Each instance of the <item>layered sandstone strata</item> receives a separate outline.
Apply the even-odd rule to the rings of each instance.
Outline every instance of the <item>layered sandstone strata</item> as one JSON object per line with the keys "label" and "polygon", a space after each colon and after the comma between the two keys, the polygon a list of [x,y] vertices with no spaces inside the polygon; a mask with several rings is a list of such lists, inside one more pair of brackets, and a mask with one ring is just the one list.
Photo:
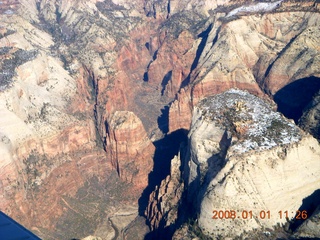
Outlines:
{"label": "layered sandstone strata", "polygon": [[[293,124],[271,110],[266,103],[245,92],[231,90],[200,103],[194,112],[192,126],[190,133],[190,153],[187,167],[188,177],[188,194],[191,201],[197,195],[196,208],[199,212],[198,222],[204,233],[214,237],[219,235],[233,237],[254,228],[271,227],[279,223],[285,223],[286,219],[278,215],[280,211],[287,211],[292,214],[288,218],[293,218],[296,212],[302,204],[302,199],[310,195],[319,188],[320,150],[317,140],[311,136],[302,132]],[[235,211],[236,217],[213,217],[214,211],[231,211]],[[253,213],[247,218],[242,215],[244,211]],[[269,214],[266,218],[264,213]]]}
{"label": "layered sandstone strata", "polygon": [[[253,15],[247,14],[226,22],[222,14],[217,14],[207,22],[208,29],[202,33],[196,58],[196,64],[190,73],[189,84],[184,91],[180,90],[176,99],[170,107],[169,126],[169,131],[172,132],[183,126],[189,128],[191,121],[192,109],[201,99],[224,91],[233,87],[244,89],[262,98],[266,92],[273,98],[282,89],[291,83],[302,79],[306,80],[305,84],[308,85],[308,77],[319,77],[318,64],[319,66],[318,31],[319,13],[310,9],[310,12],[300,11],[293,13],[282,11],[260,15]],[[298,98],[294,100],[293,107],[299,105],[302,100]],[[177,124],[175,119],[183,119],[182,123]],[[281,101],[286,102],[285,96]]]}
{"label": "layered sandstone strata", "polygon": [[147,134],[143,126],[141,121],[134,113],[126,111],[116,111],[107,123],[107,132],[106,145],[107,153],[114,167],[123,181],[133,184],[135,188],[141,191],[148,185],[148,175],[151,171],[153,167],[153,160],[152,160],[155,148],[151,141],[148,139]]}
{"label": "layered sandstone strata", "polygon": [[[320,147],[316,139],[302,131],[290,121],[286,119],[280,114],[273,111],[270,104],[244,91],[231,89],[231,90],[203,100],[195,107],[193,114],[186,157],[181,159],[176,157],[172,162],[172,169],[178,169],[174,166],[181,163],[180,171],[171,173],[150,196],[150,203],[147,213],[150,221],[155,228],[186,222],[187,230],[183,226],[174,236],[184,233],[190,236],[194,236],[198,225],[203,234],[214,238],[219,237],[229,237],[233,238],[253,229],[272,228],[278,224],[286,223],[285,210],[289,219],[294,218],[297,210],[303,206],[311,215],[317,199],[312,196],[319,187]],[[186,202],[182,199],[178,201],[174,200],[177,194],[181,196],[185,194],[187,198]],[[189,215],[182,216],[181,211],[189,205]],[[303,204],[305,198],[311,198],[314,203]],[[189,225],[192,218],[196,218],[196,223]],[[310,220],[314,230],[316,220]],[[183,183],[185,184],[184,192],[181,192]],[[300,229],[307,229],[307,223]],[[177,215],[179,208],[181,216]]]}
{"label": "layered sandstone strata", "polygon": [[73,196],[84,183],[93,176],[106,177],[102,173],[108,169],[102,149],[96,148],[96,137],[94,120],[89,117],[94,108],[89,102],[89,91],[84,74],[80,74],[87,71],[79,63],[74,62],[74,70],[79,71],[79,74],[73,74],[65,68],[63,62],[50,53],[54,42],[53,37],[16,15],[8,16],[1,15],[1,21],[7,29],[0,38],[1,60],[1,77],[0,108],[1,115],[0,126],[0,150],[1,154],[0,169],[0,200],[1,209],[27,227],[36,231],[41,237],[48,238],[39,229],[53,230],[65,210],[62,200],[63,196],[68,195]]}

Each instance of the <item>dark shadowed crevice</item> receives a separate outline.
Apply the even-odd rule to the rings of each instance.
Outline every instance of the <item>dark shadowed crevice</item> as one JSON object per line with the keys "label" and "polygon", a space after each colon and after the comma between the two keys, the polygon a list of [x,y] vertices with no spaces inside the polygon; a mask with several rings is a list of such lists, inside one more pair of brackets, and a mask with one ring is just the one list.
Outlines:
{"label": "dark shadowed crevice", "polygon": [[153,18],[156,19],[157,14],[156,10],[157,12],[155,4],[152,5],[153,11]]}
{"label": "dark shadowed crevice", "polygon": [[[152,59],[147,66],[146,71],[143,76],[143,80],[144,82],[148,82],[149,81],[149,77],[148,74],[149,68],[152,62],[156,60],[158,52],[158,50],[156,50],[153,55],[152,58]],[[147,42],[145,46],[148,48],[152,47],[148,44],[147,46]]]}
{"label": "dark shadowed crevice", "polygon": [[[157,59],[158,51],[159,50],[156,50],[153,55],[152,60],[153,61],[155,61]],[[149,67],[151,63],[150,61],[148,68]]]}
{"label": "dark shadowed crevice", "polygon": [[146,42],[145,44],[145,48],[146,47],[149,52],[150,50],[150,46],[149,42]]}
{"label": "dark shadowed crevice", "polygon": [[56,3],[55,8],[57,9],[55,10],[56,20],[57,23],[60,24],[62,14],[59,12],[59,7]]}
{"label": "dark shadowed crevice", "polygon": [[[315,191],[311,194],[311,195],[303,199],[302,204],[297,212],[297,213],[294,218],[292,223],[290,225],[290,230],[295,231],[305,221],[311,216],[318,206],[320,206],[320,189],[319,189]],[[302,219],[301,216],[300,218],[302,211],[306,211],[308,218],[306,219]]]}
{"label": "dark shadowed crevice", "polygon": [[170,167],[171,161],[175,155],[177,155],[179,151],[180,145],[182,142],[186,142],[187,141],[187,137],[188,131],[184,129],[180,129],[167,135],[164,138],[154,142],[154,144],[156,148],[154,159],[154,171],[155,177],[154,181],[156,181],[158,186],[164,178],[168,175],[170,174]]}
{"label": "dark shadowed crevice", "polygon": [[320,90],[320,78],[319,78],[313,76],[297,80],[287,85],[278,91],[274,96],[274,100],[278,106],[278,111],[284,114],[287,118],[292,119],[297,123],[299,119],[302,115],[304,109],[312,99],[315,94]]}
{"label": "dark shadowed crevice", "polygon": [[145,72],[143,76],[143,80],[144,82],[148,82],[149,78],[148,76],[148,72]]}
{"label": "dark shadowed crevice", "polygon": [[162,110],[161,108],[161,113],[162,113],[158,118],[157,123],[158,121],[158,128],[163,132],[161,133],[167,134],[169,131],[169,124],[168,126],[169,120],[169,106],[165,106]]}
{"label": "dark shadowed crevice", "polygon": [[196,54],[196,56],[191,66],[191,70],[194,70],[198,64],[200,57],[203,51],[205,46],[206,46],[209,34],[212,29],[212,24],[210,24],[207,29],[198,35],[198,37],[202,38],[202,39],[198,47]]}
{"label": "dark shadowed crevice", "polygon": [[159,186],[162,180],[166,178],[170,173],[170,167],[171,161],[174,156],[178,154],[181,143],[186,142],[187,138],[188,131],[184,129],[180,129],[167,135],[163,138],[153,143],[156,148],[154,158],[154,166],[152,171],[149,175],[148,184],[147,188],[144,190],[139,200],[139,214],[143,217],[149,200],[149,196],[156,186]]}
{"label": "dark shadowed crevice", "polygon": [[[157,240],[172,239],[174,232],[182,226],[190,217],[192,213],[191,208],[192,210],[192,206],[188,205],[186,193],[186,191],[183,191],[178,203],[174,208],[177,207],[178,212],[177,214],[177,218],[174,223],[167,225],[167,221],[168,215],[172,209],[169,211],[164,212],[159,222],[159,226],[157,228],[150,232],[145,236],[145,240]],[[181,129],[177,131],[185,131],[186,135],[185,136],[185,140],[180,143],[179,150],[181,164],[180,169],[181,173],[183,170],[183,164],[184,160],[186,157],[188,149],[187,147],[188,145],[187,131],[182,129]]]}
{"label": "dark shadowed crevice", "polygon": [[203,39],[201,41],[196,52],[196,55],[194,60],[191,66],[190,72],[186,79],[181,83],[181,88],[185,87],[186,86],[190,83],[190,80],[191,74],[193,71],[197,66],[199,62],[200,56],[201,56],[204,49],[207,43],[208,38],[209,34],[212,29],[212,24],[210,24],[208,28],[200,34],[199,33],[198,37]]}
{"label": "dark shadowed crevice", "polygon": [[36,2],[36,8],[38,12],[38,15],[41,11],[41,7],[40,2]]}
{"label": "dark shadowed crevice", "polygon": [[166,74],[163,79],[161,83],[162,88],[161,93],[161,95],[164,95],[164,92],[167,85],[172,78],[172,70],[167,73]]}
{"label": "dark shadowed crevice", "polygon": [[[203,199],[208,186],[211,181],[220,171],[224,167],[226,163],[226,157],[227,151],[231,143],[231,138],[229,137],[227,132],[225,132],[220,142],[221,152],[218,153],[209,158],[207,162],[208,164],[208,170],[200,180],[200,166],[198,166],[198,178],[189,185],[182,194],[178,207],[178,219],[173,223],[168,226],[165,226],[166,222],[166,215],[169,212],[164,212],[158,228],[151,232],[146,236],[145,240],[166,239],[172,239],[174,232],[178,229],[182,227],[185,223],[189,224],[189,221],[195,221],[199,213],[200,204],[196,204],[198,199]],[[181,155],[181,162],[187,163],[182,160],[188,157],[188,148],[187,139],[186,139],[180,149]],[[188,169],[188,165],[184,166],[183,163],[180,168],[181,171],[185,171],[184,174],[188,176],[191,169]],[[187,191],[193,188],[193,186],[195,191],[189,192]]]}

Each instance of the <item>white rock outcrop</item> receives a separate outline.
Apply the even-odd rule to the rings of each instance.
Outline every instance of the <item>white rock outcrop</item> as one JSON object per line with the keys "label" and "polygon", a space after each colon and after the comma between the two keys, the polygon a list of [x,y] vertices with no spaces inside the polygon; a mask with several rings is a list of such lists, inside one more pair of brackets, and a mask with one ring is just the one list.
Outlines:
{"label": "white rock outcrop", "polygon": [[192,125],[189,135],[189,146],[190,150],[185,171],[188,184],[188,199],[193,202],[199,214],[198,223],[205,234],[214,237],[220,236],[227,237],[233,237],[255,228],[270,227],[287,221],[283,212],[287,211],[289,219],[293,218],[301,205],[304,198],[310,195],[316,190],[320,188],[320,147],[318,141],[310,135],[306,134],[280,114],[272,111],[268,104],[256,97],[246,92],[238,90],[231,90],[202,101],[194,110]]}

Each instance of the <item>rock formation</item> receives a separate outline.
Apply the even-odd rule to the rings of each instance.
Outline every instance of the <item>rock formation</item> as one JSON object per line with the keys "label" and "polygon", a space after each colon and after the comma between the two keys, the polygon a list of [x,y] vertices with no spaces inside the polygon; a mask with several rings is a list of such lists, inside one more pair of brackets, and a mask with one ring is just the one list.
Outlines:
{"label": "rock formation", "polygon": [[[112,39],[101,42],[97,45],[90,45],[87,49],[91,54],[79,53],[80,38],[84,36],[79,33],[87,28],[83,23],[72,31],[66,26],[62,27],[57,15],[60,7],[49,1],[43,1],[39,4],[21,1],[13,8],[10,4],[6,5],[13,12],[1,14],[0,64],[1,70],[0,79],[1,117],[0,144],[1,160],[0,169],[1,173],[0,182],[1,209],[45,239],[62,239],[81,238],[93,231],[104,221],[105,210],[97,210],[105,208],[104,201],[108,201],[109,217],[128,203],[136,209],[133,216],[137,216],[137,201],[147,183],[148,175],[152,167],[153,146],[146,136],[142,125],[136,127],[137,132],[131,132],[131,140],[141,138],[128,152],[128,156],[135,160],[138,167],[132,163],[132,172],[127,172],[131,188],[123,182],[120,188],[117,184],[120,179],[114,176],[115,171],[103,148],[103,138],[106,134],[102,117],[110,117],[101,106],[97,109],[98,98],[97,93],[107,81],[105,74],[98,59],[89,64],[90,58],[98,53],[91,50],[101,51],[106,48],[110,49],[109,42],[112,46]],[[74,12],[73,3],[64,1],[61,6],[61,18],[66,25],[74,24],[74,21],[89,17],[84,13],[97,7],[88,2],[77,3],[83,12]],[[80,209],[84,200],[91,208],[85,213]],[[62,223],[70,224],[71,218],[80,220],[74,220],[69,230]],[[86,186],[86,194],[79,196],[79,191]],[[120,95],[121,106],[114,104],[113,108],[125,107]],[[90,194],[91,188],[97,188],[94,197]],[[119,190],[115,191],[111,186],[105,187],[106,181]],[[76,45],[70,45],[70,41],[76,41]],[[70,49],[77,49],[77,54]],[[123,191],[129,193],[128,195],[123,195]],[[99,27],[91,30],[98,31]],[[101,126],[96,125],[101,121]],[[120,152],[123,156],[127,153]],[[110,191],[106,196],[105,191]],[[116,197],[117,201],[111,200]]]}
{"label": "rock formation", "polygon": [[146,211],[146,215],[148,220],[150,221],[151,229],[155,230],[159,228],[164,228],[173,224],[177,221],[178,215],[178,206],[181,199],[184,186],[183,182],[181,181],[180,162],[180,156],[176,156],[171,162],[170,174],[161,183],[159,187],[157,186],[150,196],[149,201],[149,205]]}
{"label": "rock formation", "polygon": [[133,184],[134,190],[142,191],[148,184],[148,175],[151,171],[153,167],[153,161],[154,147],[152,143],[148,138],[141,121],[137,117],[134,113],[126,111],[116,111],[112,116],[106,127],[107,131],[106,146],[108,156],[113,166],[117,171],[121,179],[126,182]]}
{"label": "rock formation", "polygon": [[306,131],[310,132],[313,136],[319,140],[320,140],[320,96],[319,91],[309,103],[303,111],[303,114],[299,120],[299,126],[305,130]]}
{"label": "rock formation", "polygon": [[[204,97],[219,93],[233,87],[245,89],[258,96],[263,97],[266,92],[277,101],[285,101],[286,97],[281,98],[280,90],[293,82],[313,76],[318,77],[318,59],[319,49],[315,46],[319,45],[316,29],[318,25],[319,14],[313,11],[307,12],[297,12],[293,14],[280,10],[279,12],[260,15],[245,15],[231,21],[225,21],[222,15],[217,14],[207,21],[207,30],[203,32],[191,74],[188,79],[190,84],[184,91],[180,90],[176,99],[171,106],[169,126],[170,131],[175,131],[177,127],[174,119],[184,118],[188,115],[189,119],[184,126],[190,127],[192,108]],[[285,107],[279,106],[280,112],[285,109],[289,112],[297,111],[296,108],[303,108],[308,104],[303,102],[305,94],[300,94],[300,98],[294,99],[290,101],[293,106],[286,102]],[[182,109],[191,109],[188,114],[180,113]],[[306,86],[313,85],[312,81],[307,81]],[[288,22],[280,20],[285,18]],[[289,114],[288,118],[294,118]]]}
{"label": "rock formation", "polygon": [[295,236],[297,238],[316,238],[320,235],[319,228],[320,221],[319,210],[319,206],[313,213],[297,230]]}
{"label": "rock formation", "polygon": [[[233,238],[253,229],[273,228],[279,223],[286,223],[286,218],[278,212],[289,211],[288,219],[294,219],[297,210],[302,206],[302,200],[319,188],[320,148],[316,139],[300,130],[292,123],[279,114],[271,110],[270,104],[246,92],[238,90],[231,90],[203,100],[195,107],[189,134],[189,142],[186,159],[181,159],[183,169],[180,181],[184,181],[186,187],[187,201],[193,205],[197,223],[203,234],[213,237],[229,237]],[[158,203],[158,210],[151,212],[151,218],[158,223],[164,222],[168,225],[173,222],[167,216],[172,214],[171,209],[178,209],[181,204],[174,200],[175,205],[168,207],[170,197],[180,189],[179,180],[167,190],[165,181],[151,196],[150,210]]]}
{"label": "rock formation", "polygon": [[[200,104],[193,117],[192,130],[190,134],[190,174],[188,179],[190,196],[198,190],[197,208],[200,206],[199,225],[208,235],[216,236],[220,235],[233,237],[253,228],[269,227],[270,228],[278,223],[285,223],[286,219],[279,216],[279,211],[286,211],[293,213],[288,218],[293,218],[296,210],[301,206],[303,197],[310,195],[319,188],[319,164],[320,151],[318,142],[312,136],[303,134],[291,123],[282,118],[277,114],[270,111],[267,106],[243,92],[237,92],[229,91]],[[235,210],[237,217],[232,218],[228,217],[212,219],[215,211]],[[252,212],[253,216],[248,218],[242,215],[244,211]],[[264,217],[265,212],[270,212],[270,217]],[[232,124],[227,127],[223,124]]]}

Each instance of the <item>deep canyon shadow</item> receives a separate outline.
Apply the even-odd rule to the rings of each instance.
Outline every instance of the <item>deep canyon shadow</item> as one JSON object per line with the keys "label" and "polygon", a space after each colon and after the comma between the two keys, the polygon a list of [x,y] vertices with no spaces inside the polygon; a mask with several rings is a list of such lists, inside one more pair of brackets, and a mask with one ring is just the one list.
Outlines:
{"label": "deep canyon shadow", "polygon": [[[212,30],[212,24],[210,24],[205,31],[204,31],[197,36],[199,38],[201,38],[201,41],[196,52],[196,55],[194,60],[191,66],[189,76],[188,74],[187,78],[182,81],[180,88],[183,88],[187,86],[190,82],[191,74],[197,66],[199,62],[201,56],[205,47],[206,46],[210,31]],[[217,37],[216,37],[212,44],[212,45],[216,43]]]}
{"label": "deep canyon shadow", "polygon": [[298,217],[297,213],[294,218],[294,220],[290,225],[290,230],[294,231],[305,221],[309,218],[311,217],[311,216],[318,206],[320,206],[320,189],[319,189],[315,191],[311,194],[311,195],[303,199],[302,204],[299,209],[299,212],[306,211],[307,213],[308,218],[306,219],[297,219]]}
{"label": "deep canyon shadow", "polygon": [[161,181],[168,175],[170,174],[170,167],[171,161],[174,156],[178,154],[180,148],[180,144],[187,141],[187,137],[188,131],[185,129],[180,129],[176,131],[166,135],[165,137],[153,143],[156,148],[154,158],[154,166],[152,171],[149,175],[148,186],[143,192],[139,200],[139,214],[144,217],[144,212],[148,204],[149,196],[155,188],[155,186],[160,185]]}
{"label": "deep canyon shadow", "polygon": [[[209,184],[212,180],[226,164],[226,154],[229,147],[231,143],[231,139],[226,131],[223,135],[219,143],[221,151],[216,154],[212,155],[207,161],[208,167],[209,170],[201,177],[202,174],[200,170],[200,166],[198,166],[197,171],[197,176],[195,180],[191,182],[187,189],[183,192],[180,200],[178,204],[178,218],[175,222],[170,224],[169,226],[165,226],[166,221],[161,221],[158,228],[146,236],[145,240],[164,239],[172,239],[175,230],[181,228],[186,222],[188,227],[195,228],[194,224],[201,210],[195,206],[200,206],[197,201],[200,199],[203,199]],[[181,157],[181,169],[187,177],[190,173],[190,167],[184,160],[190,158],[190,153],[187,146],[189,145],[186,138],[184,142],[180,145]],[[167,213],[163,214],[162,219],[165,219]],[[188,179],[184,179],[185,182]]]}
{"label": "deep canyon shadow", "polygon": [[165,106],[162,110],[161,108],[161,114],[158,118],[157,120],[159,129],[165,134],[167,134],[169,131],[169,106]]}
{"label": "deep canyon shadow", "polygon": [[164,77],[161,83],[162,88],[161,93],[162,97],[164,95],[166,87],[169,82],[172,78],[172,70],[168,72]]}
{"label": "deep canyon shadow", "polygon": [[315,94],[320,90],[320,78],[312,76],[311,77],[300,79],[293,82],[287,85],[278,91],[274,96],[274,100],[278,106],[278,111],[284,114],[287,118],[292,119],[297,123],[299,119],[302,115],[304,109],[312,99]]}

